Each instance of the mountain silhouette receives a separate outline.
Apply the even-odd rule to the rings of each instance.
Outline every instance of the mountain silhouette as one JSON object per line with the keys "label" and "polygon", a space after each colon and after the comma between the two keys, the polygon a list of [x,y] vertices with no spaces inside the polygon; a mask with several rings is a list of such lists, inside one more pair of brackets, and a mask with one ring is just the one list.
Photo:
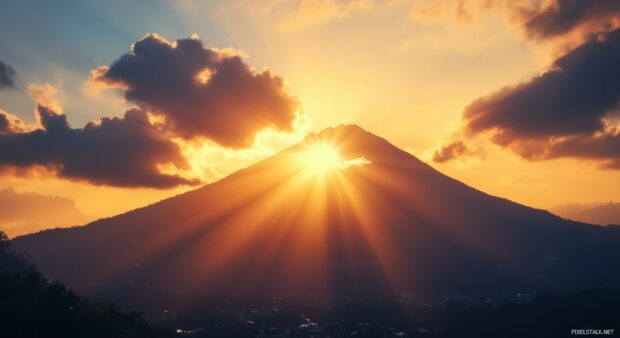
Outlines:
{"label": "mountain silhouette", "polygon": [[608,203],[580,204],[573,204],[563,205],[550,209],[556,214],[568,219],[602,225],[620,224],[620,203],[614,203],[610,202]]}
{"label": "mountain silhouette", "polygon": [[83,224],[93,218],[87,216],[80,211],[70,199],[49,196],[32,193],[20,193],[11,188],[0,189],[0,223],[5,231],[11,236],[16,236],[37,231],[47,228],[73,226],[79,224]]}
{"label": "mountain silhouette", "polygon": [[[209,185],[118,216],[99,220],[82,227],[51,230],[16,238],[13,248],[28,255],[47,278],[57,278],[82,294],[139,309],[178,308],[208,299],[250,299],[287,295],[332,299],[340,297],[365,298],[393,298],[408,294],[441,295],[498,295],[519,292],[560,291],[594,287],[618,287],[620,283],[620,230],[616,227],[603,227],[565,220],[549,213],[486,194],[444,175],[383,139],[352,124],[327,129],[276,155]],[[318,144],[332,144],[339,150],[340,162],[333,168],[315,168],[301,157]]]}

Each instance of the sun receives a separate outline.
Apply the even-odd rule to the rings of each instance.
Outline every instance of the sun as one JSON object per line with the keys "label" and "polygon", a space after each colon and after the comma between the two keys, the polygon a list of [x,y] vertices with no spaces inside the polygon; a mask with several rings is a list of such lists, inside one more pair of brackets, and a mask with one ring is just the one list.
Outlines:
{"label": "sun", "polygon": [[342,169],[342,164],[343,162],[337,148],[333,145],[326,143],[318,143],[310,146],[304,152],[300,154],[300,158],[304,165],[307,169],[317,173],[327,173],[335,170]]}

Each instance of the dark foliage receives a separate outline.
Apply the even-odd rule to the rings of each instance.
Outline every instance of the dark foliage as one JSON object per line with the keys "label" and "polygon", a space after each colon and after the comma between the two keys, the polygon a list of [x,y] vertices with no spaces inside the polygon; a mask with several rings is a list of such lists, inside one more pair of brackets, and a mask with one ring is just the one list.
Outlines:
{"label": "dark foliage", "polygon": [[45,280],[33,265],[29,264],[24,256],[14,253],[10,248],[10,243],[5,233],[0,231],[0,336],[6,338],[33,337],[39,338],[56,337],[68,338],[73,337],[88,338],[103,337],[107,338],[118,337],[156,337],[140,314],[134,313],[127,314],[119,312],[114,306],[84,300],[66,287],[59,281],[49,282]]}

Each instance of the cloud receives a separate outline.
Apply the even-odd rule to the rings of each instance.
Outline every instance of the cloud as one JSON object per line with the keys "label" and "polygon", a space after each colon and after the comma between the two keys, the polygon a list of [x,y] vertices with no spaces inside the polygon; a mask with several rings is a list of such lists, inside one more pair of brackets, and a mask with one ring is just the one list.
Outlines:
{"label": "cloud", "polygon": [[413,3],[409,16],[415,21],[444,24],[455,21],[466,23],[473,23],[484,20],[481,16],[497,9],[505,9],[510,20],[524,32],[529,39],[542,41],[551,40],[564,43],[563,48],[572,47],[581,43],[591,35],[609,32],[620,27],[620,2],[615,0],[455,0],[418,0]]}
{"label": "cloud", "polygon": [[583,44],[555,60],[549,70],[525,83],[514,87],[506,88],[488,96],[477,99],[465,108],[462,119],[463,130],[467,136],[482,134],[491,134],[494,143],[512,150],[523,157],[532,160],[540,160],[564,157],[589,159],[601,162],[603,167],[620,169],[620,150],[618,114],[620,105],[620,28],[601,37],[593,37]]}
{"label": "cloud", "polygon": [[541,43],[546,47],[553,47],[551,51],[557,55],[565,52],[583,43],[595,35],[603,35],[620,27],[620,1],[614,0],[416,0],[412,2],[409,16],[414,22],[440,25],[443,29],[456,23],[458,32],[466,26],[483,27],[491,23],[496,29],[498,15],[505,15],[508,22],[522,32],[529,40]]}
{"label": "cloud", "polygon": [[588,137],[578,136],[573,136],[556,141],[547,143],[543,142],[525,143],[518,143],[514,146],[514,150],[522,156],[533,160],[548,159],[567,157],[584,159],[598,161],[601,169],[609,169],[620,170],[620,133],[616,132],[604,133]]}
{"label": "cloud", "polygon": [[52,227],[72,226],[86,223],[90,218],[85,215],[77,208],[72,200],[66,198],[56,197],[31,193],[20,193],[10,188],[6,188],[0,191],[0,222],[3,229],[12,237],[41,230]]}
{"label": "cloud", "polygon": [[465,108],[464,118],[468,132],[473,133],[493,129],[497,132],[495,139],[504,144],[520,138],[537,138],[542,139],[555,136],[588,135],[603,128],[603,117],[617,109],[620,97],[620,29],[608,34],[604,41],[593,39],[554,61],[550,70],[526,83],[510,88],[506,88],[492,95],[478,99]]}
{"label": "cloud", "polygon": [[[83,180],[95,184],[129,187],[141,187],[168,188],[183,184],[193,184],[198,182],[176,175],[162,173],[159,168],[165,165],[171,165],[180,168],[188,166],[179,148],[162,130],[160,126],[152,124],[147,113],[140,109],[132,109],[126,112],[123,117],[103,118],[97,121],[88,123],[84,128],[74,129],[68,123],[65,115],[43,104],[55,101],[50,98],[38,97],[36,112],[39,125],[27,128],[18,118],[4,112],[0,112],[0,167],[21,169],[28,168],[43,167],[53,170],[57,176],[74,180]],[[35,97],[44,95],[39,89],[47,87],[31,87]]]}
{"label": "cloud", "polygon": [[604,32],[616,28],[620,22],[620,1],[614,0],[554,0],[543,2],[529,2],[529,6],[513,6],[514,13],[522,26],[530,38],[540,38],[545,39],[557,37],[568,34],[577,30],[584,29],[589,32]]}
{"label": "cloud", "polygon": [[471,23],[475,21],[480,13],[495,7],[497,1],[491,0],[418,0],[413,3],[410,10],[409,15],[412,20],[417,22],[441,24],[443,25],[454,22],[465,23]]}
{"label": "cloud", "polygon": [[14,87],[14,85],[15,77],[17,73],[16,72],[11,66],[0,61],[0,89],[5,88]]}
{"label": "cloud", "polygon": [[370,10],[374,5],[374,1],[370,0],[346,0],[342,1],[336,0],[302,0],[297,7],[295,12],[286,14],[281,20],[278,27],[284,30],[291,31],[303,28],[336,19],[342,18],[352,13]]}
{"label": "cloud", "polygon": [[4,110],[0,109],[0,135],[11,133],[24,131],[25,127],[24,123],[17,117],[4,111]]}
{"label": "cloud", "polygon": [[200,183],[200,179],[206,179],[202,169],[215,166],[211,157],[196,159],[194,149],[220,149],[222,153],[243,152],[244,156],[265,148],[263,135],[297,135],[299,124],[304,115],[299,109],[298,101],[286,92],[284,81],[267,70],[258,72],[245,63],[241,52],[231,49],[206,48],[198,37],[169,42],[155,34],[149,34],[134,44],[129,52],[110,65],[93,69],[87,85],[91,92],[112,88],[124,93],[126,101],[137,106],[120,117],[103,118],[89,123],[82,128],[75,128],[70,125],[56,96],[56,89],[50,85],[30,85],[27,90],[36,102],[36,123],[27,125],[17,117],[0,109],[0,171],[20,174],[43,170],[65,179],[85,181],[99,185],[164,188]]}
{"label": "cloud", "polygon": [[461,141],[456,141],[443,145],[434,152],[432,159],[435,162],[441,163],[445,162],[461,157],[470,155],[472,153],[470,149]]}
{"label": "cloud", "polygon": [[47,107],[55,112],[59,114],[63,111],[60,103],[57,97],[58,92],[55,87],[50,84],[30,84],[27,89],[30,96],[34,99],[37,104]]}
{"label": "cloud", "polygon": [[274,128],[280,131],[292,131],[292,126],[298,106],[297,100],[286,92],[283,80],[266,70],[261,72],[254,71],[237,55],[229,51],[205,47],[202,41],[196,38],[178,40],[173,44],[154,34],[149,34],[134,44],[130,53],[124,55],[110,66],[102,66],[92,72],[93,81],[123,90],[127,100],[154,114],[164,118],[175,134],[185,139],[207,138],[223,146],[234,148],[242,148],[252,146],[256,132],[268,128]]}
{"label": "cloud", "polygon": [[320,25],[329,22],[350,17],[356,14],[367,12],[372,9],[379,7],[386,7],[400,4],[403,0],[386,0],[382,1],[372,0],[296,0],[292,1],[288,0],[235,0],[228,1],[226,5],[221,8],[220,12],[235,11],[242,10],[251,16],[263,20],[268,20],[267,24],[272,26],[280,32],[289,33]]}
{"label": "cloud", "polygon": [[430,23],[436,22],[439,23],[444,20],[445,20],[446,14],[449,10],[449,4],[444,1],[436,1],[422,0],[420,1],[416,1],[412,6],[409,14],[411,19],[415,21]]}

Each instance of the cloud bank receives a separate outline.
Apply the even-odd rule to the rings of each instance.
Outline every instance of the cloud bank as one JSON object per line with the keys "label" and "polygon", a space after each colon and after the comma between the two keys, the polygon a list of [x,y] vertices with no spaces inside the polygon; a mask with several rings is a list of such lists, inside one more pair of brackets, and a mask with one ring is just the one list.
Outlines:
{"label": "cloud bank", "polygon": [[539,139],[554,136],[587,135],[603,129],[605,116],[617,108],[620,100],[620,38],[620,29],[607,36],[603,42],[593,39],[554,61],[550,70],[524,84],[510,88],[506,88],[489,96],[478,99],[465,108],[463,116],[467,130],[471,133],[492,129],[497,130],[496,141],[506,144],[521,138]]}
{"label": "cloud bank", "polygon": [[[474,100],[464,110],[461,122],[461,131],[465,136],[489,135],[494,143],[510,150],[527,160],[542,160],[568,157],[597,161],[603,168],[620,169],[620,61],[620,29],[605,31],[620,15],[620,3],[616,1],[566,1],[558,0],[545,7],[540,7],[538,12],[528,12],[529,18],[524,24],[531,38],[553,38],[587,26],[591,33],[584,42],[553,61],[548,70],[526,82],[513,87],[507,87],[489,95]],[[436,152],[435,161],[442,162],[461,156],[468,156],[467,152],[458,152],[457,144],[448,144]]]}
{"label": "cloud bank", "polygon": [[102,118],[98,121],[88,123],[84,128],[75,129],[70,126],[64,114],[58,113],[45,106],[38,104],[36,111],[41,125],[37,128],[29,131],[9,129],[0,134],[0,166],[8,167],[29,168],[40,166],[53,170],[60,177],[75,180],[87,181],[91,183],[125,187],[144,187],[167,188],[182,184],[197,183],[182,177],[160,173],[159,166],[169,164],[179,167],[187,166],[177,145],[150,123],[146,112],[139,109],[128,110],[123,117]]}
{"label": "cloud bank", "polygon": [[293,12],[286,13],[280,20],[278,27],[286,31],[292,31],[337,19],[346,17],[353,13],[367,11],[374,7],[376,1],[370,0],[301,0]]}
{"label": "cloud bank", "polygon": [[258,72],[249,67],[236,52],[205,47],[199,38],[183,39],[171,43],[156,34],[150,34],[135,43],[130,51],[108,66],[101,66],[92,71],[89,84],[105,88],[115,88],[122,91],[127,101],[137,106],[120,117],[106,117],[89,123],[82,128],[72,128],[55,97],[55,89],[50,85],[32,85],[27,89],[36,102],[36,125],[27,125],[17,117],[0,109],[0,169],[30,169],[42,167],[62,178],[86,181],[93,184],[126,187],[170,188],[175,186],[200,183],[195,179],[185,177],[191,167],[180,146],[195,141],[210,140],[224,147],[237,149],[253,146],[257,133],[263,130],[292,131],[298,107],[298,101],[286,92],[283,80],[267,70]]}

